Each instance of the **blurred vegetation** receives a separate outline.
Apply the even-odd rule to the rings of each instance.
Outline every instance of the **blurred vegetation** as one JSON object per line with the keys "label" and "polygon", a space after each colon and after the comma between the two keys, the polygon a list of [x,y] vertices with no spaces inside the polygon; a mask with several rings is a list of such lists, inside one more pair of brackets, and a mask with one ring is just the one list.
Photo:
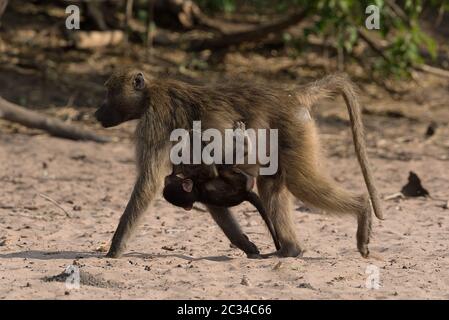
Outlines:
{"label": "blurred vegetation", "polygon": [[[443,25],[440,29],[449,27],[449,11],[449,0],[241,0],[63,0],[59,1],[41,0],[31,0],[34,6],[44,10],[54,5],[62,9],[69,3],[79,4],[81,8],[83,31],[99,30],[103,32],[120,29],[125,33],[125,46],[130,41],[147,47],[162,46],[180,49],[187,52],[212,51],[212,55],[221,56],[228,50],[246,51],[255,50],[269,54],[276,51],[294,58],[299,57],[310,51],[321,53],[327,57],[333,69],[344,70],[350,62],[356,62],[373,79],[391,78],[396,79],[410,78],[414,69],[427,68],[429,64],[440,69],[432,71],[448,78],[449,50],[441,51],[437,44],[445,44],[444,37],[448,38],[448,32],[437,40],[434,33],[429,32],[428,24]],[[366,9],[374,5],[379,9],[380,26],[378,30],[368,30],[364,24],[373,12]],[[293,17],[302,11],[306,11],[305,18]],[[12,7],[22,2],[18,0],[10,3]],[[424,13],[428,14],[423,20]]]}
{"label": "blurred vegetation", "polygon": [[[218,0],[16,0],[12,1],[0,0],[0,5],[7,3],[6,10],[0,18],[0,64],[3,75],[0,79],[1,95],[6,99],[24,106],[69,105],[75,102],[85,105],[96,104],[105,92],[102,83],[116,66],[138,63],[155,74],[172,74],[188,80],[216,79],[227,73],[234,75],[247,73],[271,81],[282,80],[302,83],[328,72],[345,71],[355,78],[368,84],[375,84],[397,98],[428,79],[420,76],[425,73],[449,80],[449,0]],[[80,30],[69,30],[66,26],[68,4],[76,4],[80,10]],[[374,5],[379,9],[380,29],[368,30],[365,23],[372,14],[367,8]]]}
{"label": "blurred vegetation", "polygon": [[[424,62],[423,58],[420,52],[420,48],[426,50],[433,59],[436,55],[437,45],[435,40],[424,32],[418,22],[424,6],[429,6],[435,8],[441,16],[445,11],[449,11],[449,0],[408,0],[395,2],[387,0],[318,0],[314,1],[300,0],[280,0],[276,1],[264,0],[251,0],[247,1],[231,0],[196,0],[197,4],[206,11],[213,12],[231,13],[237,11],[241,5],[252,8],[257,12],[266,12],[268,8],[281,13],[290,11],[293,7],[311,7],[310,15],[314,17],[314,22],[312,26],[304,29],[304,37],[312,34],[325,39],[335,39],[336,47],[347,55],[353,56],[355,46],[361,42],[360,28],[364,28],[368,14],[364,12],[369,5],[376,5],[380,10],[380,29],[372,31],[377,38],[388,40],[388,45],[383,48],[376,48],[382,51],[382,55],[378,51],[372,66],[372,71],[384,76],[406,77],[410,75],[411,68]],[[284,34],[284,39],[298,49],[302,48],[305,39],[295,38],[288,34]]]}

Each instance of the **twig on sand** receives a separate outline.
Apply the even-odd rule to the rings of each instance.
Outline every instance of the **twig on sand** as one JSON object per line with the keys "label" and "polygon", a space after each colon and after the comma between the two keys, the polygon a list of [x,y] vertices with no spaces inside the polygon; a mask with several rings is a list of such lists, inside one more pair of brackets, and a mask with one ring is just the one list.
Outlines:
{"label": "twig on sand", "polygon": [[397,193],[392,194],[385,197],[384,198],[385,201],[397,199],[404,199],[405,197],[401,192],[397,192]]}
{"label": "twig on sand", "polygon": [[67,217],[72,218],[72,217],[66,209],[62,207],[59,203],[48,196],[44,194],[40,193],[39,192],[39,196],[40,196],[53,204],[59,208],[65,213]]}
{"label": "twig on sand", "polygon": [[207,212],[207,210],[198,206],[194,205],[192,208],[192,209],[202,212]]}

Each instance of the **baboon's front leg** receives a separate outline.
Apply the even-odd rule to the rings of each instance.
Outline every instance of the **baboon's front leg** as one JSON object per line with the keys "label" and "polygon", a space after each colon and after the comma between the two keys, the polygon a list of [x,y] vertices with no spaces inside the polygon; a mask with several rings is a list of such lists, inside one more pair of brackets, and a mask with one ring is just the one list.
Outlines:
{"label": "baboon's front leg", "polygon": [[143,146],[138,144],[137,148],[138,152],[137,158],[138,172],[138,177],[133,190],[132,194],[113,237],[110,249],[106,257],[117,258],[121,256],[132,233],[146,209],[159,193],[163,185],[164,178],[169,172],[171,168],[169,160],[169,146],[164,147],[157,149],[153,149],[147,146]]}
{"label": "baboon's front leg", "polygon": [[114,234],[109,251],[106,256],[112,258],[119,258],[122,254],[126,247],[126,244],[132,233],[153,197],[154,193],[151,192],[150,187],[143,176],[138,178],[138,179],[134,187],[132,194],[125,210],[120,219],[119,224]]}
{"label": "baboon's front leg", "polygon": [[260,258],[260,253],[256,245],[249,240],[247,236],[243,232],[240,227],[238,223],[228,208],[217,207],[213,206],[207,206],[212,217],[222,230],[231,242],[234,245],[243,251],[247,254],[248,258]]}

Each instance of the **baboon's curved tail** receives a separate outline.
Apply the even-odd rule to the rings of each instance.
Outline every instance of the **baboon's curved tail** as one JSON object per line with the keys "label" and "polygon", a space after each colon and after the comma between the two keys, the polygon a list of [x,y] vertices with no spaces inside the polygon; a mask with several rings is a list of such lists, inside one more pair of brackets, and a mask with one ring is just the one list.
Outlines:
{"label": "baboon's curved tail", "polygon": [[343,74],[335,74],[327,76],[322,79],[308,85],[302,86],[296,96],[301,103],[309,108],[319,100],[331,97],[337,94],[341,94],[345,101],[350,118],[351,127],[355,149],[357,156],[364,178],[371,200],[376,217],[383,220],[383,213],[378,192],[374,182],[366,151],[366,147],[360,106],[357,97],[355,85],[349,79],[347,75]]}

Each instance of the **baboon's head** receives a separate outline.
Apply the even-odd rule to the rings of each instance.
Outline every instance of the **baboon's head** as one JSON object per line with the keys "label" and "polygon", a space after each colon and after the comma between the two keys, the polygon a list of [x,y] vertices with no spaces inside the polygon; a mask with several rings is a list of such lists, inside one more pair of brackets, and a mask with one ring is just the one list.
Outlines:
{"label": "baboon's head", "polygon": [[165,178],[163,193],[163,197],[170,203],[176,206],[184,208],[186,210],[191,210],[194,204],[198,199],[198,193],[194,185],[193,181],[189,178],[181,178],[176,175],[172,174]]}
{"label": "baboon's head", "polygon": [[107,91],[106,97],[102,105],[95,113],[96,119],[101,123],[103,127],[112,127],[129,120],[138,119],[140,118],[148,102],[148,95],[147,90],[148,84],[145,76],[142,71],[134,70],[123,70],[114,73],[105,84]]}

